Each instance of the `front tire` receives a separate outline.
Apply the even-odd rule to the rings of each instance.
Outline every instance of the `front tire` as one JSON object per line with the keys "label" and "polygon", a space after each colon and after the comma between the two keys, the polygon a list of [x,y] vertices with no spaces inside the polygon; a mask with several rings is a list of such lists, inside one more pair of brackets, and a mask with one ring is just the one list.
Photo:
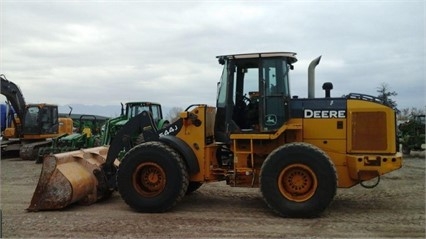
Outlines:
{"label": "front tire", "polygon": [[337,174],[334,165],[326,154],[318,148],[312,145],[305,143],[292,143],[279,147],[270,154],[262,165],[260,177],[260,188],[264,200],[271,209],[283,217],[314,217],[319,215],[331,202],[336,194],[337,184]]}
{"label": "front tire", "polygon": [[138,145],[129,151],[124,157],[119,167],[117,174],[117,182],[118,190],[122,198],[129,206],[137,211],[142,212],[154,213],[167,211],[174,207],[184,196],[188,187],[188,174],[185,163],[180,154],[170,147],[162,142],[153,141]]}

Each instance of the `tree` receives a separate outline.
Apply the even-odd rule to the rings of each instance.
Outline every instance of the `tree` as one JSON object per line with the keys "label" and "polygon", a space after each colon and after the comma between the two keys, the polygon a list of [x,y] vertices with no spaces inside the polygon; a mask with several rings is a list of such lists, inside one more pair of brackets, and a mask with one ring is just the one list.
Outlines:
{"label": "tree", "polygon": [[413,117],[413,116],[426,114],[426,107],[423,109],[419,109],[415,107],[410,108],[412,109],[408,108],[404,108],[399,112],[398,116],[398,120],[406,121],[407,120]]}
{"label": "tree", "polygon": [[166,119],[170,120],[169,121],[169,122],[173,122],[177,120],[180,116],[179,115],[181,111],[182,113],[183,109],[179,107],[174,107],[170,109],[168,115],[167,113]]}
{"label": "tree", "polygon": [[397,103],[389,97],[395,96],[398,94],[394,91],[391,92],[388,84],[383,82],[378,88],[377,86],[377,92],[379,93],[378,97],[383,103],[384,104],[394,109],[398,112],[400,111],[397,108]]}

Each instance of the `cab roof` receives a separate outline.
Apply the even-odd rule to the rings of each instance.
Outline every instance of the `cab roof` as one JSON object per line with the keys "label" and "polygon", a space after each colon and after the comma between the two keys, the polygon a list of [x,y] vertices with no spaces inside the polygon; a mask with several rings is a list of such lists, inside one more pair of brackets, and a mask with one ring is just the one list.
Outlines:
{"label": "cab roof", "polygon": [[139,101],[133,101],[135,102],[131,101],[133,102],[126,102],[126,105],[160,105],[159,103],[155,102]]}
{"label": "cab roof", "polygon": [[291,52],[264,52],[262,53],[247,53],[239,54],[225,55],[217,56],[217,58],[222,59],[241,59],[260,58],[265,58],[280,57],[284,57],[289,59],[289,63],[293,63],[297,61],[296,54],[297,53]]}

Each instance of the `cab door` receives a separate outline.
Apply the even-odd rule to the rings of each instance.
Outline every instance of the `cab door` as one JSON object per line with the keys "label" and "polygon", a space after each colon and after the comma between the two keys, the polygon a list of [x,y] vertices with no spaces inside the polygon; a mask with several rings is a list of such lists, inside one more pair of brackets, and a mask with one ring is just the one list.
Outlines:
{"label": "cab door", "polygon": [[262,107],[260,107],[260,113],[261,131],[274,131],[281,127],[288,119],[288,105],[290,97],[289,88],[289,83],[288,74],[289,68],[285,60],[281,58],[270,58],[266,59],[263,59],[261,69],[259,72],[260,86],[259,86],[262,93],[260,99],[260,103]]}

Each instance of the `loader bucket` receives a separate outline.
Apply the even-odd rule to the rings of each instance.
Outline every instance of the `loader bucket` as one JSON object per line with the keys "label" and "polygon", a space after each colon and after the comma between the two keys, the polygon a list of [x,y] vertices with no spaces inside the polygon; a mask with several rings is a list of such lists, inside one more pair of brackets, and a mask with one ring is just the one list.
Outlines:
{"label": "loader bucket", "polygon": [[69,205],[77,202],[85,205],[89,205],[101,199],[110,195],[104,195],[105,192],[98,190],[102,183],[101,165],[105,163],[106,156],[108,152],[108,147],[98,147],[46,156],[43,161],[42,169],[39,180],[31,201],[28,211],[35,211],[61,209]]}

